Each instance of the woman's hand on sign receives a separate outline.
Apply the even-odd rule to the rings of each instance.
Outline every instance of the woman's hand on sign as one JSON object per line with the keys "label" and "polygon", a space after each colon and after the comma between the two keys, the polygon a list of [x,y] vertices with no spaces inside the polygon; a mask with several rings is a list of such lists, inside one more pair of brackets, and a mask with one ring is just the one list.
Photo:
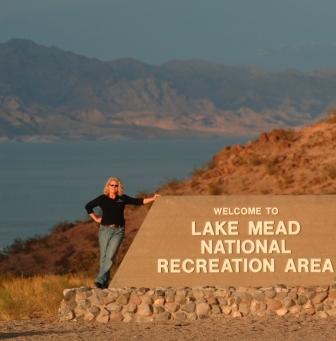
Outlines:
{"label": "woman's hand on sign", "polygon": [[143,200],[143,204],[147,204],[153,202],[159,197],[162,195],[155,193],[152,197],[144,198]]}

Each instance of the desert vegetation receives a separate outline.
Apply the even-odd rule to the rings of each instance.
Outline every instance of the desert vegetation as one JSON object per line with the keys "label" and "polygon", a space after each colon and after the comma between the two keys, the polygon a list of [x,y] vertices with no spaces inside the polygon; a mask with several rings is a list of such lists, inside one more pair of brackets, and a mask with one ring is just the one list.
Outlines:
{"label": "desert vegetation", "polygon": [[45,318],[47,319],[54,318],[57,314],[60,303],[63,297],[63,290],[66,288],[91,285],[92,279],[85,275],[79,274],[74,275],[44,275],[30,277],[4,276],[0,277],[0,320],[26,319],[29,318]]}

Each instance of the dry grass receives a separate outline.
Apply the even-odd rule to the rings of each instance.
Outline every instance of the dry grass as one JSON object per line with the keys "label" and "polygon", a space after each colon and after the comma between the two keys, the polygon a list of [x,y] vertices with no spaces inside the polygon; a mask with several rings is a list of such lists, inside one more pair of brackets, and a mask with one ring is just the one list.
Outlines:
{"label": "dry grass", "polygon": [[56,316],[61,301],[63,297],[63,290],[67,288],[83,286],[89,286],[93,280],[83,275],[46,275],[26,278],[22,277],[4,277],[0,278],[0,320],[24,319],[31,318],[52,318]]}

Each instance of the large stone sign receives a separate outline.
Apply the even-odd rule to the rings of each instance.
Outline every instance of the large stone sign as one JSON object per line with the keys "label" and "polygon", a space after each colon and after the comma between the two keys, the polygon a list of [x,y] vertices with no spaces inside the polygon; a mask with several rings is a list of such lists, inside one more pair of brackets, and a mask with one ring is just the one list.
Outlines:
{"label": "large stone sign", "polygon": [[172,196],[160,197],[153,205],[111,283],[110,287],[182,287],[231,285],[236,286],[263,286],[279,284],[292,285],[319,285],[330,284],[336,277],[336,196],[326,195],[295,196],[291,195],[275,196],[245,196]]}

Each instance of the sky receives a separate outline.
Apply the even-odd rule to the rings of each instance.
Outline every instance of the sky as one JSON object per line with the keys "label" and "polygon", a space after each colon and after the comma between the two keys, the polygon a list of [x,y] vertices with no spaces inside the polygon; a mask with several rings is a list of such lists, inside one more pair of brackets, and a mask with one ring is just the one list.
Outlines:
{"label": "sky", "polygon": [[234,63],[262,53],[266,50],[283,48],[288,45],[294,46],[307,43],[335,44],[336,40],[334,18],[336,11],[336,0],[164,0],[0,0],[0,42],[4,42],[12,38],[28,38],[42,45],[53,46],[103,60],[110,60],[126,57],[133,58],[152,64],[160,64],[173,59],[203,59],[220,62]]}

